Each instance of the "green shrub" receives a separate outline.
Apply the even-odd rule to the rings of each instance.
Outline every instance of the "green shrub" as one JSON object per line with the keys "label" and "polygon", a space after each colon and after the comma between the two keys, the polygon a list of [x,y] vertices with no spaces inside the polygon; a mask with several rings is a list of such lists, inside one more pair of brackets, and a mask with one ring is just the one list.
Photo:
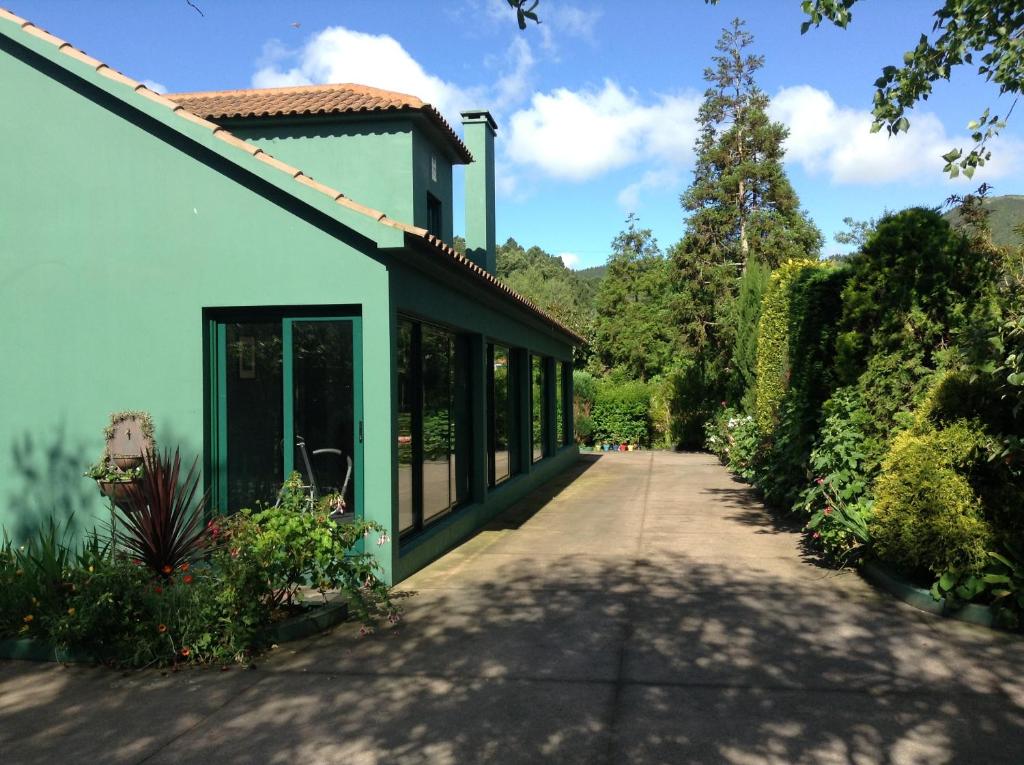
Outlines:
{"label": "green shrub", "polygon": [[962,472],[975,456],[983,437],[976,426],[962,422],[920,435],[907,431],[898,435],[882,464],[882,471],[875,485],[875,502],[869,528],[879,557],[911,573],[929,572],[937,576],[951,568],[978,572],[987,561],[986,551],[993,548],[992,529],[984,518],[980,501]]}
{"label": "green shrub", "polygon": [[595,440],[616,443],[635,443],[648,446],[650,429],[649,415],[651,394],[647,384],[639,381],[632,381],[621,383],[606,381],[599,384],[591,416],[593,421]]}
{"label": "green shrub", "polygon": [[914,207],[883,218],[861,252],[849,259],[852,275],[843,292],[842,331],[837,341],[838,371],[845,382],[853,382],[861,373],[867,360],[876,353],[898,354],[905,357],[919,355],[926,366],[934,368],[932,356],[937,349],[949,346],[974,304],[993,282],[996,264],[990,252],[980,250],[971,240],[956,231],[935,211]]}

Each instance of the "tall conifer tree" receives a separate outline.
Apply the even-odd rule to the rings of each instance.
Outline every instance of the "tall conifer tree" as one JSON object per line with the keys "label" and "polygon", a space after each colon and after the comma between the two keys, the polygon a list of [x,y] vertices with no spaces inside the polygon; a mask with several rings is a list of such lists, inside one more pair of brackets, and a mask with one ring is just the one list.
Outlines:
{"label": "tall conifer tree", "polygon": [[[769,97],[758,87],[754,76],[764,63],[764,57],[747,52],[754,39],[738,18],[722,34],[704,78],[709,85],[696,119],[699,125],[693,182],[680,199],[688,214],[685,237],[670,250],[676,277],[674,312],[682,346],[697,354],[705,368],[706,386],[716,396],[742,395],[732,360],[739,334],[756,331],[757,318],[748,310],[736,311],[735,301],[740,281],[749,263],[772,269],[790,257],[816,257],[822,244],[822,234],[799,208],[799,201],[782,166],[787,128],[768,117]],[[739,341],[744,350],[750,345],[748,337]]]}

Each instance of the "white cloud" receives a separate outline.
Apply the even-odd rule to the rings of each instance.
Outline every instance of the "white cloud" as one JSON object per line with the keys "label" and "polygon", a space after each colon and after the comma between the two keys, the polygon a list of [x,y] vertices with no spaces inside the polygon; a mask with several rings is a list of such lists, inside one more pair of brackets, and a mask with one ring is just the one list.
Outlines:
{"label": "white cloud", "polygon": [[525,100],[533,88],[531,75],[536,61],[529,43],[524,37],[515,37],[503,55],[491,59],[498,75],[489,85],[461,86],[429,73],[392,36],[361,33],[340,26],[327,28],[315,34],[310,41],[298,50],[290,50],[276,39],[265,43],[251,84],[257,88],[295,85],[351,82],[411,94],[436,107],[454,124],[459,124],[461,110],[485,107],[497,112],[511,108]]}
{"label": "white cloud", "polygon": [[154,92],[161,94],[164,94],[168,92],[168,88],[162,83],[148,79],[144,79],[141,83]]}
{"label": "white cloud", "polygon": [[[934,183],[943,177],[941,156],[954,146],[971,146],[968,136],[949,135],[937,115],[927,112],[912,114],[910,131],[890,137],[885,130],[872,134],[870,130],[872,118],[868,111],[839,106],[828,92],[806,85],[783,88],[773,99],[770,110],[772,118],[783,122],[791,131],[786,143],[787,161],[799,163],[810,175],[826,175],[836,184],[877,185],[896,182]],[[971,182],[977,183],[1009,174],[1017,169],[1022,152],[1015,142],[1005,140],[993,143],[993,161],[977,172]]]}
{"label": "white cloud", "polygon": [[493,96],[489,100],[489,108],[499,111],[514,105],[524,100],[532,89],[530,76],[535,63],[534,57],[529,44],[524,38],[518,37],[513,39],[506,55],[505,64],[506,70],[495,83]]}
{"label": "white cloud", "polygon": [[570,269],[575,270],[580,264],[581,259],[578,254],[567,252],[563,252],[558,255],[562,260],[565,266]]}
{"label": "white cloud", "polygon": [[251,80],[254,87],[271,87],[317,83],[357,83],[414,95],[435,106],[450,119],[457,119],[459,111],[473,106],[480,96],[478,89],[466,89],[430,74],[391,36],[366,34],[341,27],[329,27],[316,34],[299,52],[287,52],[272,40],[264,49],[262,64]]}
{"label": "white cloud", "polygon": [[642,207],[641,198],[642,193],[649,190],[678,192],[681,184],[681,172],[675,168],[665,168],[645,171],[639,180],[624,187],[617,196],[618,205],[626,212],[635,212]]}
{"label": "white cloud", "polygon": [[690,160],[696,129],[693,119],[700,101],[698,96],[660,96],[651,104],[643,104],[637,94],[625,92],[615,83],[607,79],[601,89],[576,91],[561,88],[549,93],[534,93],[529,107],[513,114],[509,121],[509,133],[506,143],[508,156],[517,163],[536,167],[552,177],[580,181],[645,160],[658,160],[678,165]]}

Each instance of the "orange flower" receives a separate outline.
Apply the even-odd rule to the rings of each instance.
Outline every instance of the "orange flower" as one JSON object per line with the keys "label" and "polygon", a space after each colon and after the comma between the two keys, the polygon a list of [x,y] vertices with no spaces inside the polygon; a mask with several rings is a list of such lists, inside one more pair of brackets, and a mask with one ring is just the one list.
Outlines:
{"label": "orange flower", "polygon": [[167,630],[167,626],[164,624],[160,624],[157,629],[159,633],[164,634]]}
{"label": "orange flower", "polygon": [[193,579],[192,575],[188,574],[187,574],[183,577],[183,581],[186,585],[192,583]]}
{"label": "orange flower", "polygon": [[188,657],[190,654],[190,648],[187,646],[185,646],[180,649],[180,654],[184,657]]}
{"label": "orange flower", "polygon": [[170,575],[172,573],[173,569],[170,565],[164,565],[162,569],[161,568],[162,573],[166,575]]}
{"label": "orange flower", "polygon": [[179,567],[180,571],[185,572],[189,571],[190,564],[187,562],[183,562]]}
{"label": "orange flower", "polygon": [[31,613],[23,617],[23,622],[27,624],[31,623],[34,619],[34,617]]}
{"label": "orange flower", "polygon": [[154,586],[153,590],[155,594],[162,594],[163,590],[162,587],[158,586]]}

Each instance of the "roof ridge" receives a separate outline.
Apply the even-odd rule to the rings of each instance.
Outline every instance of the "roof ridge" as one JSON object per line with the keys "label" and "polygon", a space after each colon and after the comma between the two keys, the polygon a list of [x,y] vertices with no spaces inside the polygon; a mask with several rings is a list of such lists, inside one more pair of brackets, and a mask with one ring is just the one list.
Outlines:
{"label": "roof ridge", "polygon": [[583,342],[583,338],[479,266],[458,253],[451,247],[425,229],[391,219],[384,213],[352,200],[339,191],[317,181],[299,169],[281,161],[261,148],[238,137],[225,128],[190,111],[180,104],[127,76],[44,29],[0,6],[0,17],[19,26],[22,31],[54,46],[58,52],[89,66],[98,74],[130,88],[138,95],[167,108],[178,117],[211,131],[212,136],[245,152],[255,159],[289,176],[295,181],[330,198],[335,203],[386,226],[404,231],[406,235],[413,236],[431,246],[434,251],[466,266],[469,270],[533,311],[564,332]]}
{"label": "roof ridge", "polygon": [[174,96],[194,98],[208,98],[224,96],[238,96],[262,94],[278,94],[333,91],[343,90],[372,95],[397,97],[408,101],[417,108],[432,106],[415,95],[358,83],[325,83],[319,84],[311,83],[301,85],[272,87],[266,88],[245,88],[218,90],[176,92],[167,96]]}

